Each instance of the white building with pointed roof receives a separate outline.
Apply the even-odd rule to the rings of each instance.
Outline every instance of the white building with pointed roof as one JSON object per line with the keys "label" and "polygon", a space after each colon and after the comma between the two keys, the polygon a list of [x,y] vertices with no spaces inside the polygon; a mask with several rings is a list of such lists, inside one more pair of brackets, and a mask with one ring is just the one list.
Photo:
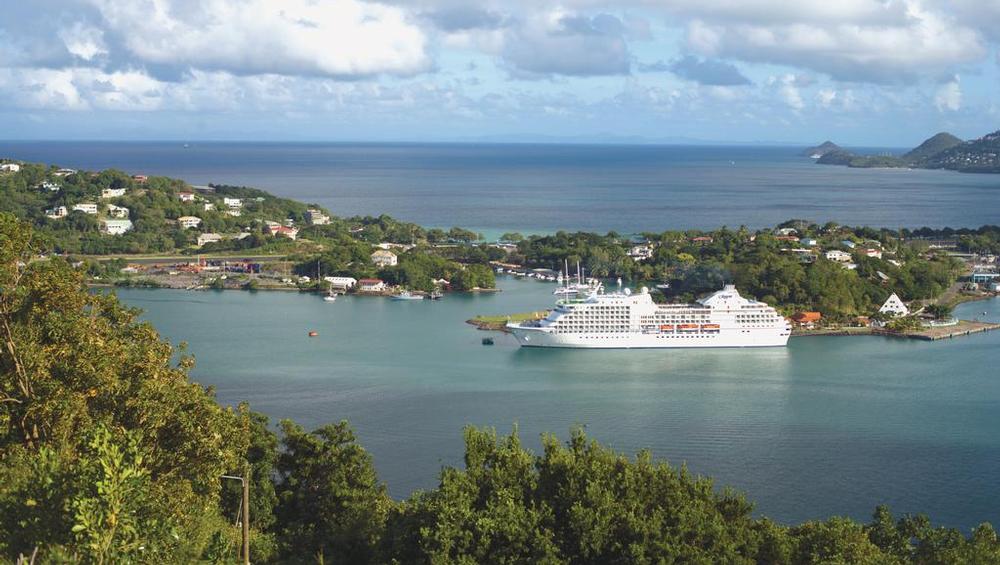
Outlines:
{"label": "white building with pointed roof", "polygon": [[880,308],[878,313],[899,316],[905,316],[909,314],[909,310],[896,293],[892,293]]}

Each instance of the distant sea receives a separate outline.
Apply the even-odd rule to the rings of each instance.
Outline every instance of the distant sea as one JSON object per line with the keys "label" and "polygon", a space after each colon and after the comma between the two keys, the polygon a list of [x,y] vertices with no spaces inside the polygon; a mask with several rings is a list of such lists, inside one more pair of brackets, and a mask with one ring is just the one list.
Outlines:
{"label": "distant sea", "polygon": [[746,225],[752,228],[770,226],[792,218],[886,227],[971,227],[1000,222],[1000,175],[977,175],[940,171],[885,169],[858,169],[817,165],[796,147],[495,144],[335,143],[126,142],[22,142],[0,141],[0,156],[94,170],[113,167],[136,173],[175,176],[194,184],[220,183],[258,187],[279,195],[322,205],[341,216],[385,214],[431,227],[461,226],[492,234],[515,230],[533,233],[572,230],[636,232]]}

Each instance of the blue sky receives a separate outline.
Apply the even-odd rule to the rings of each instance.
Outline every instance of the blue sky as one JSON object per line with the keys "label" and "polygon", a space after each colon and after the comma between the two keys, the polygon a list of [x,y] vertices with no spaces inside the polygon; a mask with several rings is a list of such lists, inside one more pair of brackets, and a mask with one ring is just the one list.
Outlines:
{"label": "blue sky", "polygon": [[385,0],[381,3],[356,0],[37,0],[9,4],[0,23],[0,137],[11,139],[348,140],[496,140],[812,142],[829,138],[850,145],[907,147],[940,130],[970,139],[1000,128],[1000,0],[636,0],[616,3],[593,0]]}

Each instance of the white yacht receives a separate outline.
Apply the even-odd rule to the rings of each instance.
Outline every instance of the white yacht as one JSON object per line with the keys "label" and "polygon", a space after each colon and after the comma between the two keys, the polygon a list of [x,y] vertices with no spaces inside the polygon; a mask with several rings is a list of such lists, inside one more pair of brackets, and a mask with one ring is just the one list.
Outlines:
{"label": "white yacht", "polygon": [[791,324],[767,304],[742,297],[733,285],[727,285],[722,289],[692,304],[655,304],[645,286],[638,292],[593,293],[584,298],[557,300],[555,308],[542,320],[507,324],[507,328],[523,347],[605,348],[749,347],[785,346],[791,331]]}

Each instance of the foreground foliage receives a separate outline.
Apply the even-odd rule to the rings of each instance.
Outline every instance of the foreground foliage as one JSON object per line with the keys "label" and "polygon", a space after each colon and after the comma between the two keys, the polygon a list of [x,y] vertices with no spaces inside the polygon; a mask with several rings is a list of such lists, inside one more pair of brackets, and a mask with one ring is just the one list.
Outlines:
{"label": "foreground foliage", "polygon": [[86,293],[81,274],[60,260],[31,262],[37,251],[30,228],[5,213],[0,218],[0,563],[37,552],[39,562],[92,563],[235,563],[239,490],[221,477],[250,471],[251,554],[256,563],[731,563],[735,564],[890,563],[1000,563],[1000,541],[990,525],[979,526],[967,537],[955,529],[933,528],[925,516],[896,517],[880,506],[867,526],[843,517],[786,527],[755,515],[743,496],[652,458],[648,451],[631,458],[608,449],[575,430],[566,444],[546,435],[539,456],[524,448],[516,431],[504,437],[489,429],[466,428],[464,468],[443,468],[438,487],[395,503],[377,477],[370,455],[360,446],[346,421],[310,432],[289,421],[280,422],[280,436],[272,431],[267,418],[244,407],[220,408],[210,391],[188,381],[189,358],[174,362],[176,351],[112,296]]}

